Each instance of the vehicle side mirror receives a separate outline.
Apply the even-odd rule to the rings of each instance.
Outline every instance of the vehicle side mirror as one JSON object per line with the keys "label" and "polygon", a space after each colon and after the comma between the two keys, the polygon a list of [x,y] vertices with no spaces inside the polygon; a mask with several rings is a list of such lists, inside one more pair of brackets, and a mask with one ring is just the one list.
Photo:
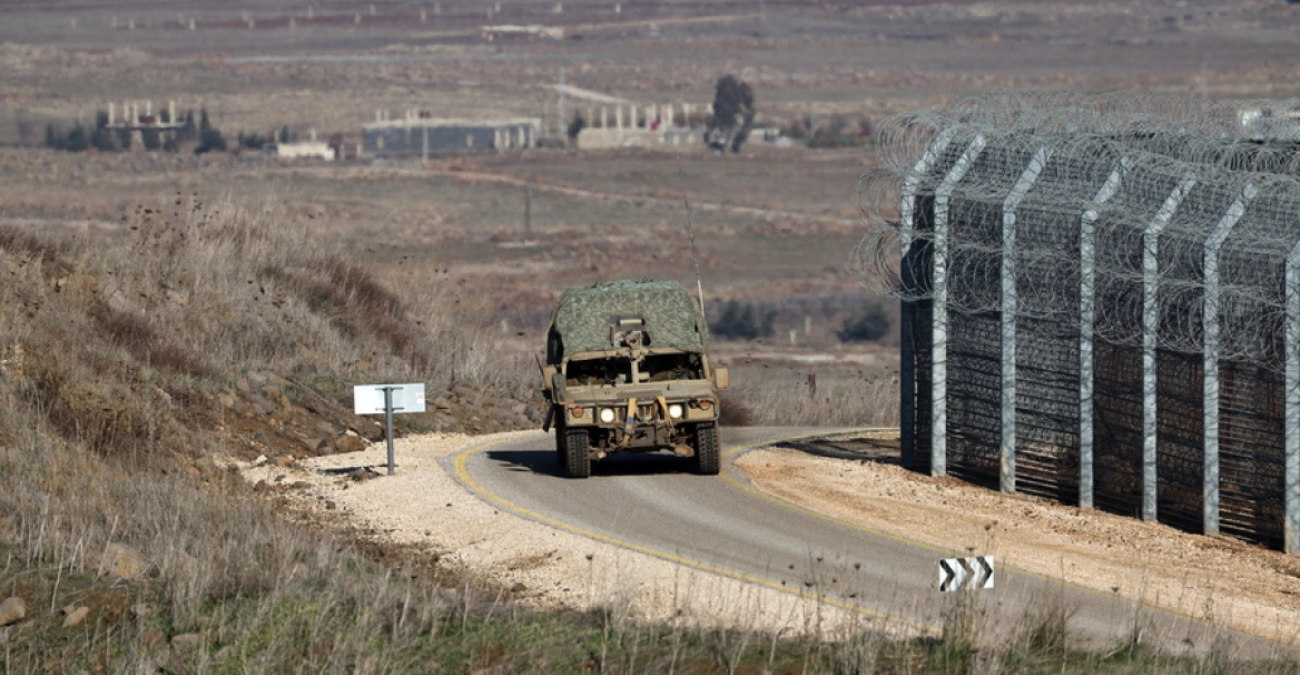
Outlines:
{"label": "vehicle side mirror", "polygon": [[543,386],[548,389],[552,388],[554,381],[554,377],[558,372],[558,367],[551,365],[547,365],[542,368],[542,372]]}
{"label": "vehicle side mirror", "polygon": [[551,376],[551,388],[556,398],[555,400],[559,400],[560,396],[564,391],[566,386],[565,381],[564,374],[559,372],[554,372]]}
{"label": "vehicle side mirror", "polygon": [[720,390],[726,390],[730,388],[730,375],[728,366],[715,366],[713,369],[713,376],[714,388]]}

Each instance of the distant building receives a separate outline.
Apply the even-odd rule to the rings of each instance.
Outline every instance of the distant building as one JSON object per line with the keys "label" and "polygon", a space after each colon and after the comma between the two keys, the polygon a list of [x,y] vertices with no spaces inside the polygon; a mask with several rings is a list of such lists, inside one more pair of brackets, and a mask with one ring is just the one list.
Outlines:
{"label": "distant building", "polygon": [[310,141],[306,142],[282,143],[269,144],[263,148],[268,153],[280,158],[315,158],[333,161],[336,157],[335,150],[328,143],[317,141]]}
{"label": "distant building", "polygon": [[515,118],[478,120],[462,119],[438,119],[408,116],[402,119],[377,121],[363,126],[363,153],[374,156],[421,156],[460,153],[493,152],[536,147],[541,121],[535,118]]}
{"label": "distant building", "polygon": [[678,128],[653,130],[625,128],[584,128],[577,137],[576,144],[579,150],[592,150],[625,147],[678,147],[696,149],[703,147],[703,131]]}
{"label": "distant building", "polygon": [[1258,141],[1271,140],[1282,140],[1293,141],[1300,140],[1300,110],[1294,109],[1281,110],[1270,107],[1257,107],[1240,110],[1239,115],[1240,124],[1247,138]]}
{"label": "distant building", "polygon": [[609,99],[611,103],[595,106],[588,106],[583,118],[585,125],[578,135],[576,142],[578,149],[589,150],[628,147],[663,147],[696,148],[703,145],[703,131],[699,126],[711,112],[711,106],[693,106],[689,104],[643,105],[630,104],[618,99]]}

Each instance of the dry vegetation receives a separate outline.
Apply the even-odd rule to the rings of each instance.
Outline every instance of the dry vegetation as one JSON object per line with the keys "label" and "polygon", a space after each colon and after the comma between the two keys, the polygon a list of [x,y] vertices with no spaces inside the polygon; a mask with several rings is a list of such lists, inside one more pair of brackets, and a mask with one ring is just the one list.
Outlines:
{"label": "dry vegetation", "polygon": [[[872,161],[869,150],[781,150],[751,145],[738,157],[622,150],[587,155],[543,151],[394,165],[276,163],[256,154],[66,154],[37,147],[47,121],[89,120],[110,101],[148,99],[207,109],[229,137],[279,128],[343,135],[352,144],[375,110],[428,109],[436,116],[541,115],[556,104],[545,84],[566,64],[570,82],[641,102],[708,101],[715,76],[736,71],[758,92],[762,123],[869,118],[993,86],[1198,90],[1216,96],[1290,96],[1297,14],[1281,2],[1036,3],[622,2],[619,16],[608,3],[521,0],[504,3],[498,22],[562,25],[565,41],[483,41],[483,3],[447,0],[421,24],[417,4],[340,1],[314,8],[254,0],[237,9],[183,0],[82,4],[58,1],[0,5],[0,253],[0,598],[23,597],[26,617],[0,629],[3,672],[837,672],[1250,672],[1215,653],[1193,660],[1159,660],[1130,645],[1104,656],[1065,652],[1057,616],[1026,617],[1025,639],[990,653],[975,648],[956,609],[950,634],[939,640],[896,642],[867,631],[841,639],[800,641],[744,631],[695,631],[629,622],[614,613],[538,615],[504,602],[471,575],[437,575],[413,553],[292,526],[209,459],[217,453],[282,462],[356,447],[355,437],[379,438],[375,421],[351,414],[350,385],[387,380],[424,381],[430,388],[430,412],[398,418],[400,429],[480,432],[536,426],[533,361],[547,309],[563,287],[616,276],[695,277],[683,225],[692,220],[709,302],[740,298],[781,309],[773,338],[718,346],[737,369],[732,422],[835,425],[893,423],[893,371],[888,347],[846,351],[832,337],[857,289],[846,255],[859,234],[852,186]],[[522,225],[523,186],[531,186],[532,226]],[[1256,672],[1296,672],[1294,667],[1267,663]]]}
{"label": "dry vegetation", "polygon": [[[464,672],[706,672],[746,668],[770,672],[991,672],[1008,660],[1036,669],[1091,668],[1114,661],[1124,668],[1204,667],[1213,660],[1164,661],[1134,649],[1119,656],[1076,654],[1029,636],[1011,651],[981,652],[962,631],[935,640],[893,641],[866,629],[850,636],[796,641],[754,631],[694,629],[636,623],[615,612],[535,614],[503,601],[506,590],[482,586],[468,569],[453,575],[429,567],[422,551],[371,548],[363,532],[353,547],[332,534],[286,523],[276,512],[274,500],[255,500],[237,477],[211,461],[211,453],[272,454],[285,463],[314,451],[304,440],[325,427],[340,440],[365,423],[346,412],[344,384],[359,376],[421,380],[445,387],[445,410],[408,423],[426,428],[460,419],[483,422],[483,392],[509,393],[525,376],[474,366],[491,340],[458,309],[454,283],[445,281],[408,305],[358,268],[321,250],[269,208],[229,201],[204,206],[182,195],[169,214],[143,209],[127,217],[129,235],[118,241],[49,237],[11,229],[0,231],[0,269],[8,278],[2,289],[0,405],[0,589],[25,605],[23,616],[1,629],[5,673],[48,672]],[[1053,634],[1048,618],[1030,635]]]}

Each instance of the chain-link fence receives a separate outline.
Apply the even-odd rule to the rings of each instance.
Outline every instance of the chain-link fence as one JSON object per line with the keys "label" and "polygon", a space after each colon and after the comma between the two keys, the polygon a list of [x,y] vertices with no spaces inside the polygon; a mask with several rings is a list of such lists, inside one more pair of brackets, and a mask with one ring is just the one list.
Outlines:
{"label": "chain-link fence", "polygon": [[883,123],[878,135],[883,167],[864,176],[859,192],[871,227],[856,253],[867,285],[902,299],[902,426],[904,461],[917,469],[1164,522],[1190,530],[1230,534],[1300,553],[1300,143],[1298,101],[1213,102],[1174,96],[998,93],[898,116]]}

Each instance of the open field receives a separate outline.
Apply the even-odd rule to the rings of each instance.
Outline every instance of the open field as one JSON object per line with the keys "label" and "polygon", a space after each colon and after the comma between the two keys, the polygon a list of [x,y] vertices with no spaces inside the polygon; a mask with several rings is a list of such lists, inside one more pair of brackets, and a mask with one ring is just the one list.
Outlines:
{"label": "open field", "polygon": [[[892,643],[869,631],[795,643],[775,633],[713,631],[637,623],[617,613],[538,615],[498,601],[510,594],[466,569],[450,575],[421,564],[428,551],[386,546],[376,532],[324,532],[287,526],[274,509],[208,459],[213,455],[280,462],[353,449],[377,438],[373,424],[348,410],[350,384],[388,378],[427,381],[439,402],[427,415],[400,419],[400,432],[491,432],[538,426],[534,359],[551,305],[564,287],[618,277],[672,278],[694,288],[697,262],[710,315],[731,299],[774,313],[773,334],[754,341],[720,341],[717,351],[734,366],[733,421],[760,424],[888,425],[895,421],[896,333],[872,345],[841,344],[835,329],[868,305],[848,258],[863,230],[855,195],[857,178],[876,164],[872,144],[846,149],[778,148],[752,138],[739,155],[626,149],[586,153],[556,148],[411,161],[282,162],[258,153],[69,153],[43,147],[47,125],[92,124],[97,113],[131,100],[205,111],[226,137],[280,130],[355,143],[377,112],[423,111],[434,117],[539,117],[549,137],[586,102],[560,99],[549,84],[565,82],[639,104],[707,104],[719,75],[735,73],[754,87],[760,126],[877,122],[888,114],[997,88],[1195,92],[1214,98],[1294,97],[1300,9],[1281,0],[1080,1],[816,2],[809,0],[512,0],[132,1],[14,0],[0,3],[0,368],[0,594],[27,596],[30,618],[0,630],[4,673],[164,667],[179,672],[410,672],[434,663],[451,672],[1009,672],[1241,672],[1215,660],[1163,661],[1130,644],[1108,655],[1066,654],[1056,640],[983,657],[958,635],[935,642]],[[154,564],[141,579],[118,579],[100,569],[101,553],[115,541],[141,550]],[[539,25],[562,37],[488,39],[484,25]],[[60,627],[68,604],[91,608],[85,634]],[[1265,664],[1254,672],[1296,672],[1292,664]],[[1232,596],[1231,575],[1215,591]]]}

